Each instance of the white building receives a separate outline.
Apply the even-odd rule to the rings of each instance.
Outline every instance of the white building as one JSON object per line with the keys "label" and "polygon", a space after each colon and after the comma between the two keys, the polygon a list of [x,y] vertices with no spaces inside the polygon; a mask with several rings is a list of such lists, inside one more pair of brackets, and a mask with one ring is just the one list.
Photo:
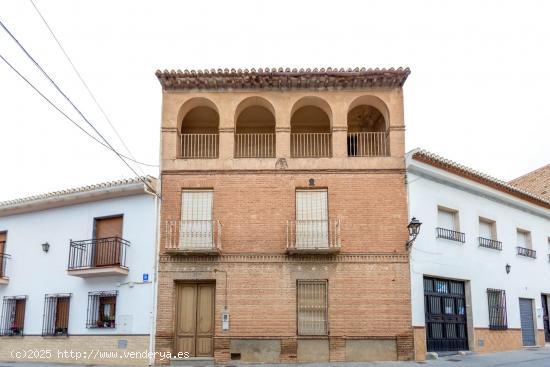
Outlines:
{"label": "white building", "polygon": [[412,313],[417,357],[425,355],[426,351],[443,352],[461,350],[484,352],[517,349],[527,346],[541,346],[549,339],[547,297],[550,293],[550,201],[488,176],[423,150],[414,150],[407,155],[407,176],[410,218],[415,217],[422,223],[420,233],[411,248]]}
{"label": "white building", "polygon": [[[147,186],[139,179],[124,180],[74,189],[0,203],[0,255],[3,260],[0,270],[0,361],[50,361],[99,364],[149,364],[149,357],[145,354],[150,348],[150,335],[153,325],[154,288],[156,256],[157,197],[150,189],[156,187],[156,180],[146,177]],[[97,355],[89,355],[92,350],[117,353]],[[28,355],[27,350],[48,351],[38,355]],[[72,357],[62,353],[73,351]],[[137,351],[141,355],[128,355]]]}

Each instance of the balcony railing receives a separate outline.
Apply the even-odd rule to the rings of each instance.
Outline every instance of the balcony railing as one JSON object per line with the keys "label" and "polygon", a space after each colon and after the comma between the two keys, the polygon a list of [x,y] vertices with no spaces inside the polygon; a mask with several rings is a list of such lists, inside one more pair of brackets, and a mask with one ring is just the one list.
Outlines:
{"label": "balcony railing", "polygon": [[70,242],[68,270],[72,271],[107,268],[111,267],[115,267],[127,269],[126,262],[126,255],[127,249],[130,244],[128,241],[118,237],[103,238]]}
{"label": "balcony railing", "polygon": [[11,257],[10,255],[4,253],[0,253],[0,284],[6,284],[8,279],[7,272],[7,270],[6,272],[8,260],[12,258]]}
{"label": "balcony railing", "polygon": [[337,252],[341,249],[340,219],[334,219],[332,220],[291,220],[287,221],[287,251],[298,253],[302,252],[323,253],[332,253]]}
{"label": "balcony railing", "polygon": [[180,134],[180,152],[179,157],[186,159],[209,159],[218,158],[219,150],[219,134],[213,133],[215,134]]}
{"label": "balcony railing", "polygon": [[189,254],[195,253],[216,254],[221,251],[222,226],[218,220],[176,220],[166,222],[165,233],[165,248],[167,252]]}
{"label": "balcony railing", "polygon": [[331,133],[291,133],[291,157],[298,158],[311,158],[332,157],[332,142]]}
{"label": "balcony railing", "polygon": [[531,249],[518,246],[517,249],[517,255],[526,257],[535,258],[536,258],[536,251]]}
{"label": "balcony railing", "polygon": [[436,228],[437,232],[437,238],[440,238],[463,243],[465,242],[465,233],[448,229],[438,227]]}
{"label": "balcony railing", "polygon": [[235,134],[235,148],[234,154],[235,158],[270,158],[275,157],[275,134],[267,133],[252,133],[250,134]]}
{"label": "balcony railing", "polygon": [[387,132],[352,132],[347,134],[347,142],[348,156],[353,157],[361,157],[384,156],[388,156],[387,137]]}
{"label": "balcony railing", "polygon": [[478,237],[479,246],[487,248],[501,251],[502,249],[502,242],[497,240],[489,239],[481,237]]}

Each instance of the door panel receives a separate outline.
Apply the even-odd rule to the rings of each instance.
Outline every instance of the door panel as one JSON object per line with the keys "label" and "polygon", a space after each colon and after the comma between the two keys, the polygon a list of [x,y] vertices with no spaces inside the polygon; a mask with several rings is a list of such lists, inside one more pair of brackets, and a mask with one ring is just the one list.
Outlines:
{"label": "door panel", "polygon": [[211,284],[198,284],[197,320],[197,356],[209,356],[213,355],[213,342],[212,338],[214,333],[214,286]]}
{"label": "door panel", "polygon": [[327,190],[296,190],[296,245],[299,247],[311,248],[324,247],[328,247],[328,205]]}
{"label": "door panel", "polygon": [[520,313],[522,333],[523,345],[526,346],[534,346],[536,343],[533,313],[532,299],[525,299],[519,298],[520,306]]}
{"label": "door panel", "polygon": [[95,221],[95,236],[96,242],[95,249],[94,262],[95,266],[101,266],[116,265],[120,264],[121,243],[116,238],[122,238],[122,234],[123,216],[116,216],[118,217],[104,218],[97,218]]}
{"label": "door panel", "polygon": [[191,357],[200,356],[213,356],[214,313],[214,300],[215,284],[178,284],[176,291],[176,320],[175,352],[189,352]]}

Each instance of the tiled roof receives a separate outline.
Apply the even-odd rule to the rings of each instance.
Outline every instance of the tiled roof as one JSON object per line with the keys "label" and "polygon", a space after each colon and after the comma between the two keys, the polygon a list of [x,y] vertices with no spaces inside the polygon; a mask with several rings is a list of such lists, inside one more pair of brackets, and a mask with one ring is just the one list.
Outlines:
{"label": "tiled roof", "polygon": [[550,200],[537,194],[518,187],[506,182],[458,163],[422,149],[416,149],[408,153],[416,160],[428,164],[446,171],[506,193],[519,198],[541,206],[546,208],[550,208]]}
{"label": "tiled roof", "polygon": [[371,68],[340,69],[330,68],[312,69],[269,68],[261,69],[233,69],[189,70],[183,71],[179,70],[163,71],[159,70],[155,73],[164,90],[218,90],[253,89],[312,89],[316,90],[370,88],[375,87],[402,87],[410,73],[410,68],[371,69]]}
{"label": "tiled roof", "polygon": [[85,186],[58,191],[21,198],[10,200],[0,202],[0,208],[5,207],[22,204],[26,204],[46,199],[63,197],[67,195],[90,192],[107,188],[113,188],[133,184],[142,183],[142,179],[151,184],[155,179],[149,176],[137,177],[129,179],[125,179],[102,183]]}
{"label": "tiled roof", "polygon": [[550,201],[550,164],[546,165],[536,170],[519,177],[509,182],[511,184],[517,187],[528,191],[545,198]]}

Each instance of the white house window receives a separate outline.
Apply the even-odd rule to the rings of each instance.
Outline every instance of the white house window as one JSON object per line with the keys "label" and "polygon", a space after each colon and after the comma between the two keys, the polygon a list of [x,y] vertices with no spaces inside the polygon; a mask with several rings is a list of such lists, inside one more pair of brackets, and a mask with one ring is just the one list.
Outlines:
{"label": "white house window", "polygon": [[520,229],[517,229],[517,246],[530,249],[532,248],[531,237],[531,233],[528,231]]}
{"label": "white house window", "polygon": [[479,233],[480,237],[492,240],[496,240],[496,225],[494,221],[484,218],[480,217],[479,220]]}
{"label": "white house window", "polygon": [[181,227],[180,232],[180,246],[187,248],[209,248],[213,246],[213,221],[212,217],[213,205],[213,190],[184,190],[182,194]]}
{"label": "white house window", "polygon": [[320,248],[329,246],[328,229],[328,208],[327,189],[321,189],[319,190],[296,190],[296,246],[304,248]]}
{"label": "white house window", "polygon": [[438,227],[443,228],[448,230],[457,231],[459,230],[458,221],[458,211],[442,207],[438,207]]}

